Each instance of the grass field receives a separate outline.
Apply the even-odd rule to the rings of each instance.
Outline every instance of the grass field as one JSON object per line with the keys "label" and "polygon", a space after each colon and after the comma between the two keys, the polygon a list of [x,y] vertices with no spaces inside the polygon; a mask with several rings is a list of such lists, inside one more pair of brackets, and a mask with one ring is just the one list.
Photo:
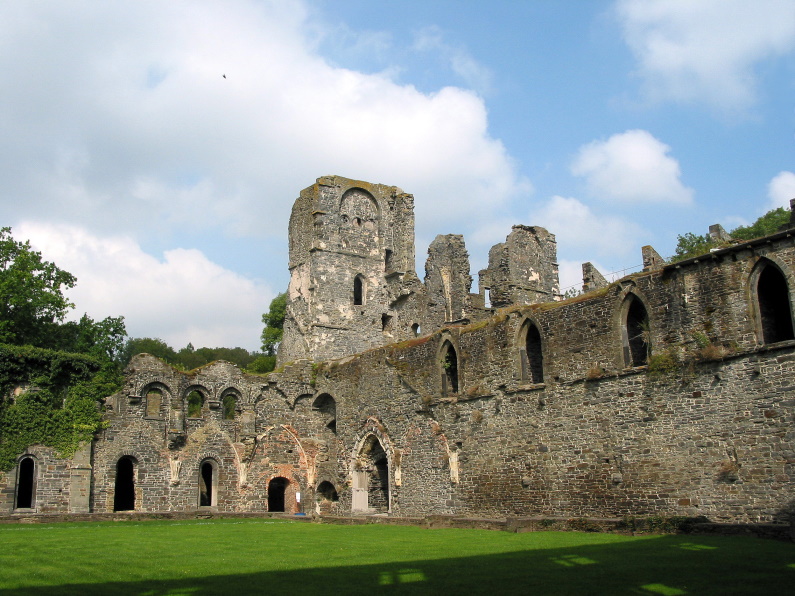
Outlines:
{"label": "grass field", "polygon": [[661,536],[625,536],[609,534],[545,532],[517,534],[485,530],[435,529],[379,525],[343,526],[248,518],[244,520],[111,522],[0,526],[0,594],[28,595],[95,594],[177,595],[242,594],[480,594],[773,594],[795,593],[795,544],[743,537]]}

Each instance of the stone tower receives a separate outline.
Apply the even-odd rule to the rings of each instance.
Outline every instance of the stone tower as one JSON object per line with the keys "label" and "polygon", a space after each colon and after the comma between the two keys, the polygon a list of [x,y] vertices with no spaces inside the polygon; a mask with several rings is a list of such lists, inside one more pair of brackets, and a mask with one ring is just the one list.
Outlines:
{"label": "stone tower", "polygon": [[396,187],[358,181],[336,176],[325,176],[301,192],[293,207],[289,227],[289,268],[291,273],[283,338],[279,351],[279,363],[305,358],[316,360],[337,358],[366,350],[411,335],[411,322],[400,318],[400,308],[412,291],[407,288],[418,283],[414,269],[414,215],[413,196]]}
{"label": "stone tower", "polygon": [[489,268],[479,271],[480,287],[482,293],[488,288],[491,307],[503,307],[512,304],[531,304],[551,301],[560,299],[557,256],[555,236],[542,227],[534,226],[514,225],[505,242],[495,245],[489,252]]}

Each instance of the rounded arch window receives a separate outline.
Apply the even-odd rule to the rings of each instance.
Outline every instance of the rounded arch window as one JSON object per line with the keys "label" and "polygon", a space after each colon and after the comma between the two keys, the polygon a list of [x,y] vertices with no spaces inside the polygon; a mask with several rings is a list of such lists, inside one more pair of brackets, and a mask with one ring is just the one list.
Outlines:
{"label": "rounded arch window", "polygon": [[363,305],[365,300],[366,290],[364,277],[361,273],[355,276],[353,286],[353,305]]}
{"label": "rounded arch window", "polygon": [[203,392],[197,389],[192,389],[187,396],[187,416],[190,418],[201,418],[205,399]]}
{"label": "rounded arch window", "polygon": [[457,353],[452,343],[449,340],[444,342],[441,352],[440,362],[442,371],[442,394],[446,395],[448,392],[457,393],[459,390],[459,370]]}
{"label": "rounded arch window", "polygon": [[622,309],[622,336],[624,365],[628,367],[635,367],[647,365],[651,346],[650,329],[650,322],[646,308],[641,299],[633,294],[629,294],[625,300]]}
{"label": "rounded arch window", "polygon": [[541,337],[539,329],[532,321],[528,320],[524,323],[520,336],[521,340],[519,349],[520,357],[520,373],[523,381],[531,383],[544,383],[543,356]]}
{"label": "rounded arch window", "polygon": [[762,259],[755,270],[752,284],[758,317],[759,337],[761,343],[768,344],[795,339],[793,328],[792,312],[788,282],[783,272],[775,263],[767,259]]}
{"label": "rounded arch window", "polygon": [[35,459],[31,456],[25,456],[18,462],[17,480],[15,506],[16,509],[34,509],[35,503],[36,470]]}

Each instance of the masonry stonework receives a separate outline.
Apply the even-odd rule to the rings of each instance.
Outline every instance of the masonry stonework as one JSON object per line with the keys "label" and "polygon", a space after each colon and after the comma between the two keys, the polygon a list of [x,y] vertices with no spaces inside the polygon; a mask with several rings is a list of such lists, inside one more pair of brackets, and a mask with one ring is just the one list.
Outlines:
{"label": "masonry stonework", "polygon": [[219,511],[275,511],[335,514],[596,517],[700,515],[722,522],[787,522],[793,518],[795,462],[795,339],[792,320],[792,290],[795,286],[795,228],[674,264],[665,263],[650,247],[644,247],[644,270],[610,283],[590,264],[583,267],[585,293],[562,301],[559,289],[554,235],[539,227],[515,226],[506,240],[491,250],[488,268],[480,272],[480,289],[491,293],[471,294],[468,255],[461,235],[439,236],[430,246],[424,281],[414,272],[413,197],[397,188],[326,176],[300,194],[290,221],[290,288],[279,370],[266,376],[246,374],[230,363],[216,362],[190,372],[179,372],[150,355],[137,355],[129,365],[124,391],[105,400],[107,426],[75,459],[61,460],[48,449],[32,445],[19,459],[34,458],[35,498],[29,508],[17,508],[19,468],[0,478],[0,506],[4,512]]}

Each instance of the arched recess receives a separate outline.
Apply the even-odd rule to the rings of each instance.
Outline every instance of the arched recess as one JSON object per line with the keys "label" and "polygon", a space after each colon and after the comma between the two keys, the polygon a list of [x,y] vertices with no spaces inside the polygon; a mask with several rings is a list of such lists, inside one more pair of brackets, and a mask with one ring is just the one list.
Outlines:
{"label": "arched recess", "polygon": [[316,509],[317,513],[322,515],[332,513],[334,506],[339,500],[338,493],[333,483],[327,480],[324,480],[318,484],[315,492],[316,496]]}
{"label": "arched recess", "polygon": [[439,353],[438,359],[441,376],[441,392],[443,396],[449,393],[458,393],[460,384],[459,365],[457,352],[451,341],[448,339],[442,343]]}
{"label": "arched recess", "polygon": [[148,418],[157,418],[161,417],[161,410],[163,399],[163,393],[161,389],[157,387],[151,387],[147,389],[145,397],[146,402],[145,409],[145,416]]}
{"label": "arched recess", "polygon": [[221,395],[222,417],[225,420],[234,420],[237,414],[237,412],[242,400],[240,393],[236,389],[230,388],[223,391]]}
{"label": "arched recess", "polygon": [[790,285],[781,265],[767,258],[761,258],[753,269],[750,279],[751,295],[755,313],[758,341],[762,344],[770,344],[795,339],[795,335],[792,315],[793,311],[791,302]]}
{"label": "arched recess", "polygon": [[205,388],[198,386],[192,386],[187,389],[186,399],[187,407],[187,418],[202,418],[205,403],[207,399],[208,393]]}
{"label": "arched recess", "polygon": [[25,455],[18,461],[17,472],[17,479],[15,495],[15,509],[31,509],[35,508],[36,484],[37,468],[35,458],[30,455]]}
{"label": "arched recess", "polygon": [[323,393],[315,398],[312,405],[313,410],[319,413],[322,419],[323,426],[335,434],[337,433],[336,422],[337,419],[336,402],[332,396],[326,393]]}
{"label": "arched recess", "polygon": [[285,512],[285,495],[289,480],[283,477],[275,477],[269,481],[267,490],[268,506],[268,511],[273,512]]}
{"label": "arched recess", "polygon": [[539,384],[544,382],[543,349],[541,335],[537,326],[532,320],[528,319],[521,326],[518,338],[519,352],[520,377],[523,382]]}
{"label": "arched recess", "polygon": [[361,274],[357,274],[354,279],[353,286],[353,305],[364,305],[366,296],[366,285],[364,276]]}
{"label": "arched recess", "polygon": [[387,513],[390,509],[389,459],[386,451],[378,437],[371,432],[363,440],[356,456],[353,468],[353,484],[352,511],[366,513]]}
{"label": "arched recess", "polygon": [[217,506],[218,502],[217,498],[218,486],[218,462],[213,458],[206,458],[200,462],[198,470],[198,505],[201,507],[210,507]]}
{"label": "arched recess", "polygon": [[622,352],[624,367],[635,367],[647,365],[651,347],[650,324],[648,313],[643,301],[635,293],[629,292],[623,300],[620,311]]}
{"label": "arched recess", "polygon": [[114,512],[135,510],[136,502],[135,490],[137,461],[131,456],[122,456],[116,463],[114,487]]}

